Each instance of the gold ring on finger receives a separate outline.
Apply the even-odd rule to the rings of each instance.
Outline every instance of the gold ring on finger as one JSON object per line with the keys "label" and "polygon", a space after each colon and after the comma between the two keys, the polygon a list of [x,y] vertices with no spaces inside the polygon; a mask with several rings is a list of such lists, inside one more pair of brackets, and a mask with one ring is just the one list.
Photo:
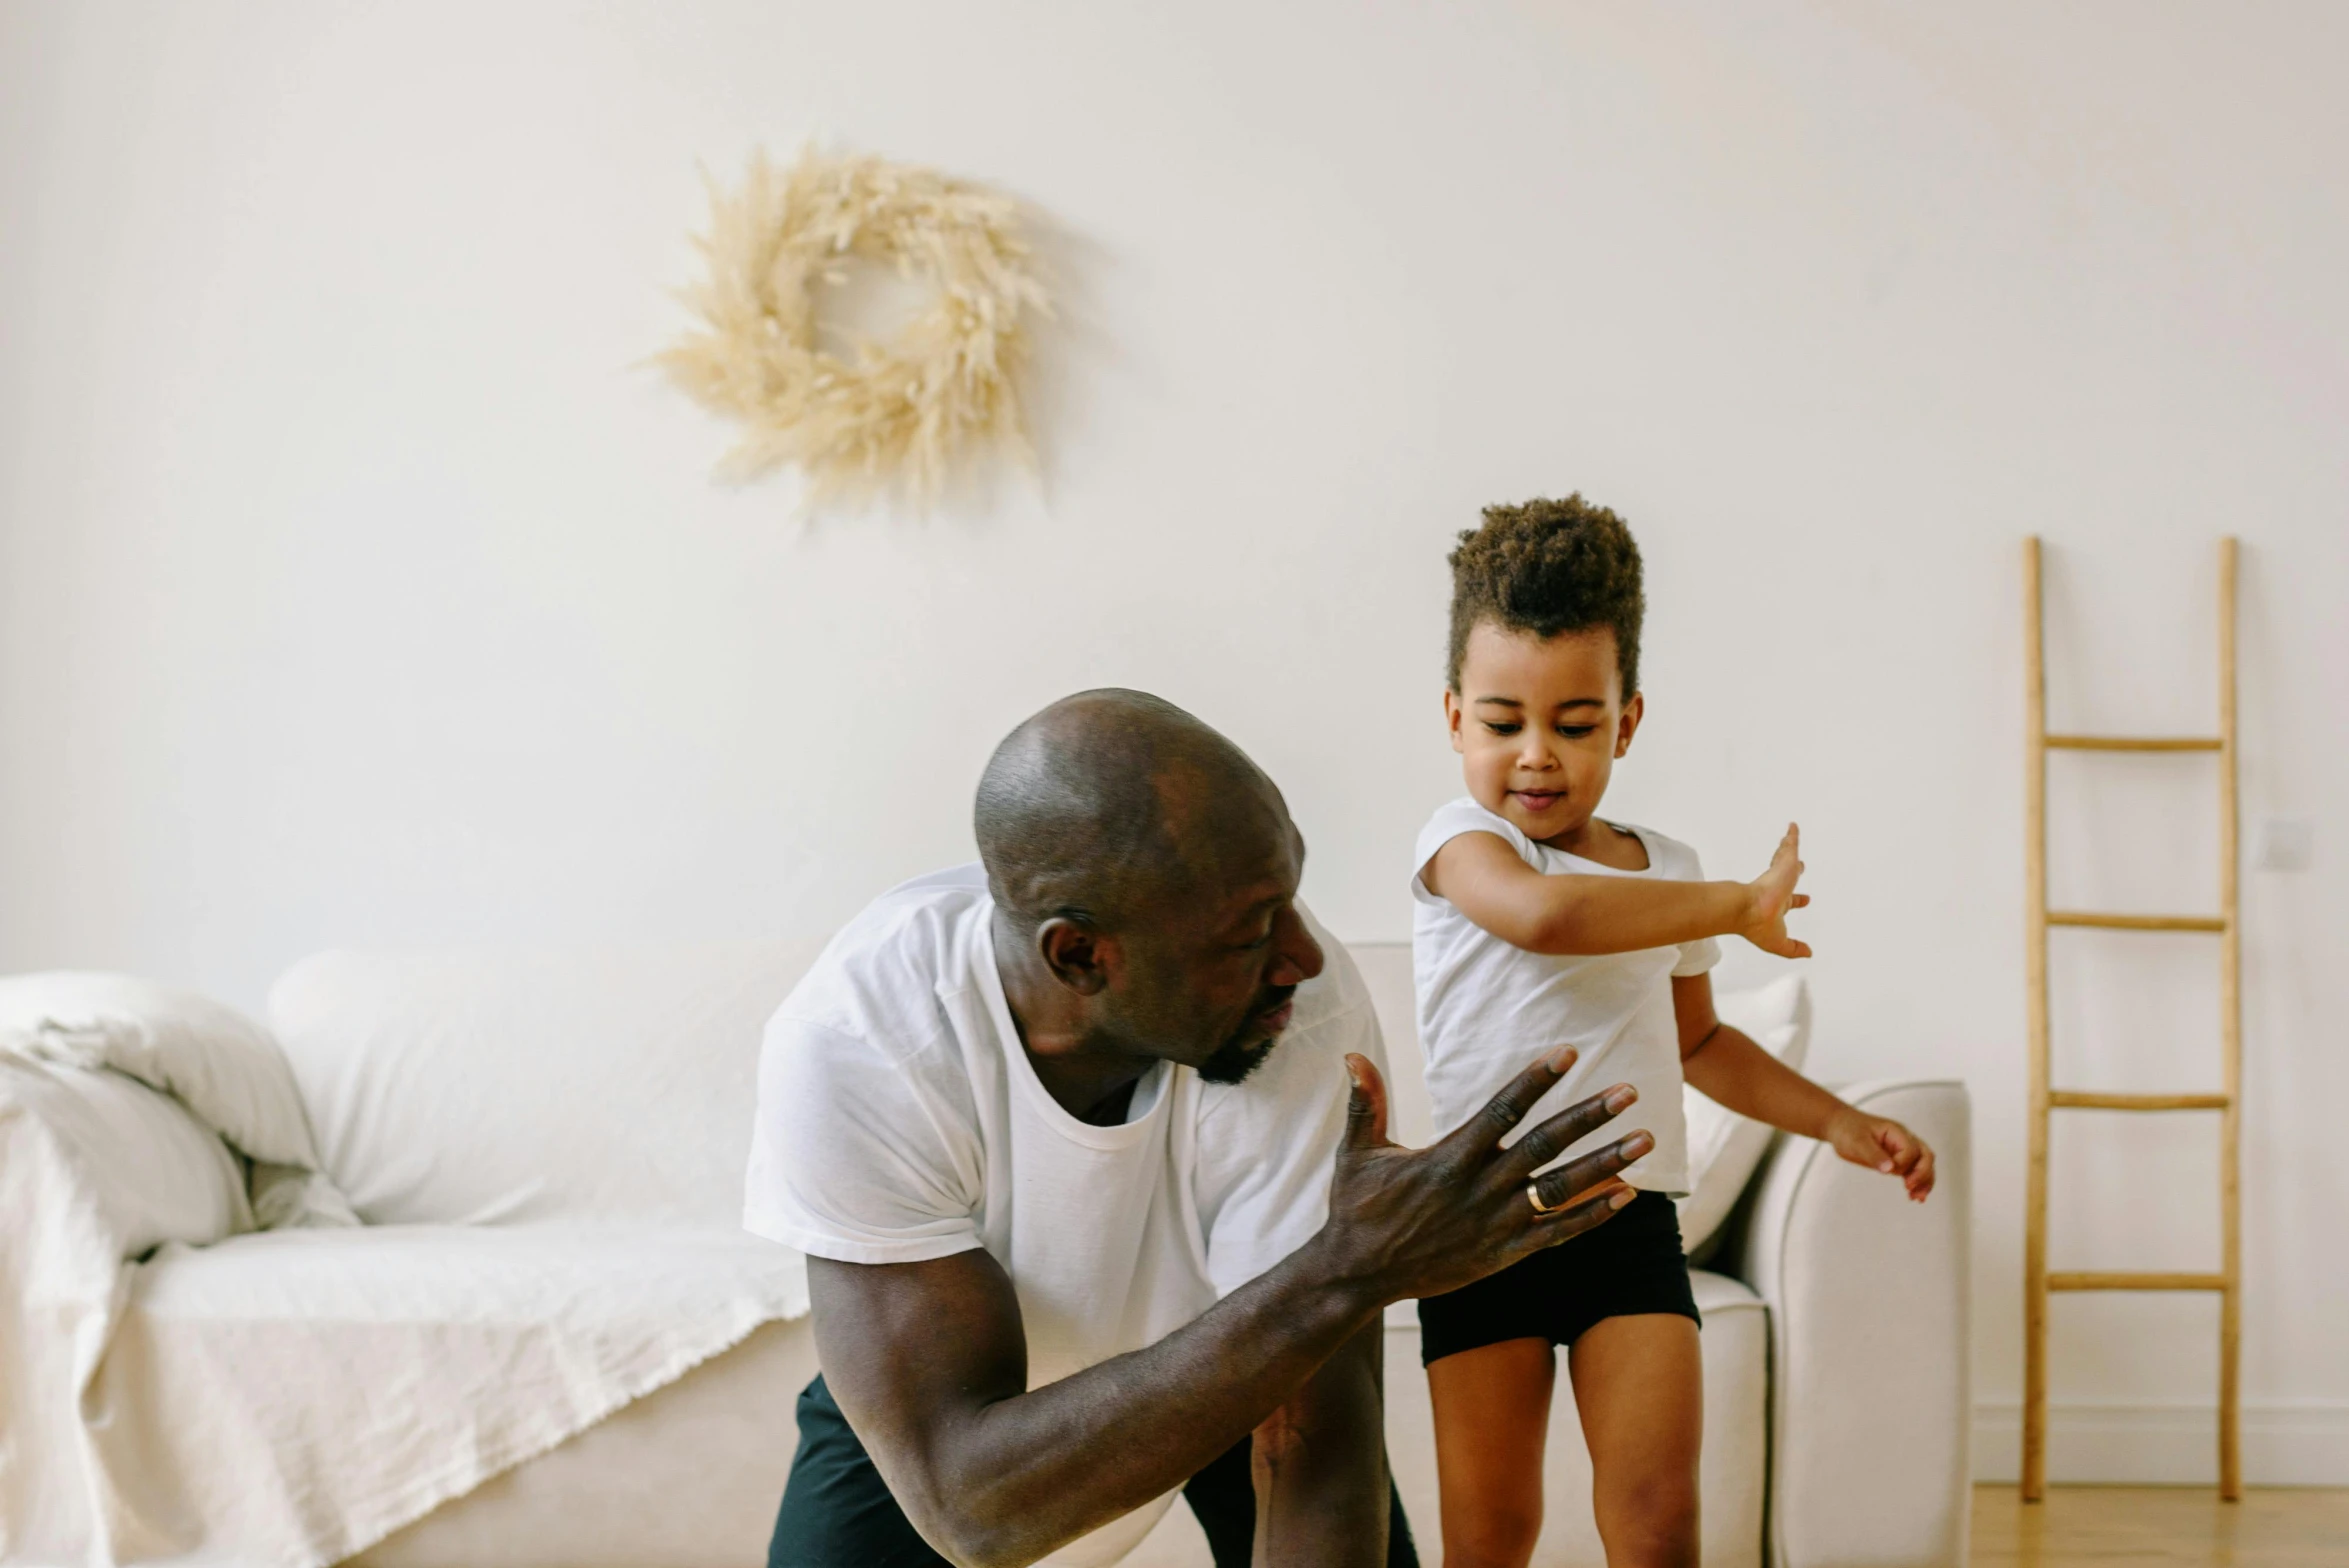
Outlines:
{"label": "gold ring on finger", "polygon": [[1527,1182],[1526,1191],[1530,1204],[1537,1215],[1546,1216],[1556,1213],[1568,1207],[1568,1203],[1565,1199],[1555,1204],[1545,1204],[1539,1195],[1538,1180]]}

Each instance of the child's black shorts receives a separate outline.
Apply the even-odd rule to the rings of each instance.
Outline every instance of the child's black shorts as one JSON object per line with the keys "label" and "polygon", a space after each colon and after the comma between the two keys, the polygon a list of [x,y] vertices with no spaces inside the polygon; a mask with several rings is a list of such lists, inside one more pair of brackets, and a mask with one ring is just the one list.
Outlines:
{"label": "child's black shorts", "polygon": [[1629,1205],[1595,1228],[1451,1293],[1418,1301],[1423,1365],[1457,1353],[1515,1339],[1536,1338],[1567,1345],[1607,1317],[1662,1313],[1680,1314],[1702,1324],[1691,1288],[1673,1201],[1661,1193],[1641,1191]]}

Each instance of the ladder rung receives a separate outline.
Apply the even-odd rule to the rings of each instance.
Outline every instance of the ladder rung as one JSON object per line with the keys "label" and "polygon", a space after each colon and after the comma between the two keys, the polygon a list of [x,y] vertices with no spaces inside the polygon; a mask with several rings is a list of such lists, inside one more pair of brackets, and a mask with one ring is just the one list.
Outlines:
{"label": "ladder rung", "polygon": [[2122,930],[2224,932],[2227,924],[2223,917],[2203,916],[2148,915],[2049,910],[2045,917],[2047,925]]}
{"label": "ladder rung", "polygon": [[2221,1291],[2226,1289],[2225,1276],[2213,1273],[2157,1272],[2051,1272],[2046,1277],[2047,1290],[2056,1291]]}
{"label": "ladder rung", "polygon": [[2126,752],[2215,752],[2223,750],[2224,742],[2218,738],[2194,737],[2164,737],[2152,738],[2096,736],[2072,734],[2050,734],[2043,737],[2043,744],[2050,749]]}
{"label": "ladder rung", "polygon": [[2050,1092],[2049,1103],[2052,1108],[2064,1108],[2139,1111],[2225,1110],[2230,1101],[2225,1094],[2161,1094],[2055,1090]]}

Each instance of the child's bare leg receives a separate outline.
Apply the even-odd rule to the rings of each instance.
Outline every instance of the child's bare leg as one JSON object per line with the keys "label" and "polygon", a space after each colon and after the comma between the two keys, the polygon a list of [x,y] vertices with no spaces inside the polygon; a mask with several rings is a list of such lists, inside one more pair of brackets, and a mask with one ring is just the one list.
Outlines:
{"label": "child's bare leg", "polygon": [[1570,1353],[1571,1378],[1593,1466],[1595,1517],[1611,1568],[1693,1568],[1699,1561],[1699,1459],[1702,1425],[1702,1368],[1697,1324],[1678,1314],[1644,1314],[1604,1319],[1579,1337]]}
{"label": "child's bare leg", "polygon": [[1427,1367],[1433,1410],[1441,1505],[1444,1568],[1525,1568],[1537,1541],[1543,1519],[1543,1458],[1556,1361],[1550,1341],[1525,1337],[1444,1356]]}

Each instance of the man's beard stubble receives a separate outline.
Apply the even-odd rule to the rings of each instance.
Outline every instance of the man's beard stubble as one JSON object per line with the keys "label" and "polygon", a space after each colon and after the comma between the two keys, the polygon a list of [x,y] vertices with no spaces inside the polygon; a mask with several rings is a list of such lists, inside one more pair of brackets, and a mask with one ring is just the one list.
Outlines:
{"label": "man's beard stubble", "polygon": [[1238,1084],[1255,1071],[1277,1046],[1281,1037],[1277,1035],[1249,1046],[1235,1039],[1222,1045],[1195,1070],[1204,1082],[1226,1085]]}
{"label": "man's beard stubble", "polygon": [[[1251,1044],[1243,1043],[1246,1034],[1239,1035],[1219,1046],[1196,1071],[1204,1082],[1226,1085],[1239,1084],[1256,1070],[1280,1042],[1285,1030]],[[1279,991],[1271,1002],[1249,1014],[1251,1020],[1291,1000],[1296,992],[1293,986]]]}

